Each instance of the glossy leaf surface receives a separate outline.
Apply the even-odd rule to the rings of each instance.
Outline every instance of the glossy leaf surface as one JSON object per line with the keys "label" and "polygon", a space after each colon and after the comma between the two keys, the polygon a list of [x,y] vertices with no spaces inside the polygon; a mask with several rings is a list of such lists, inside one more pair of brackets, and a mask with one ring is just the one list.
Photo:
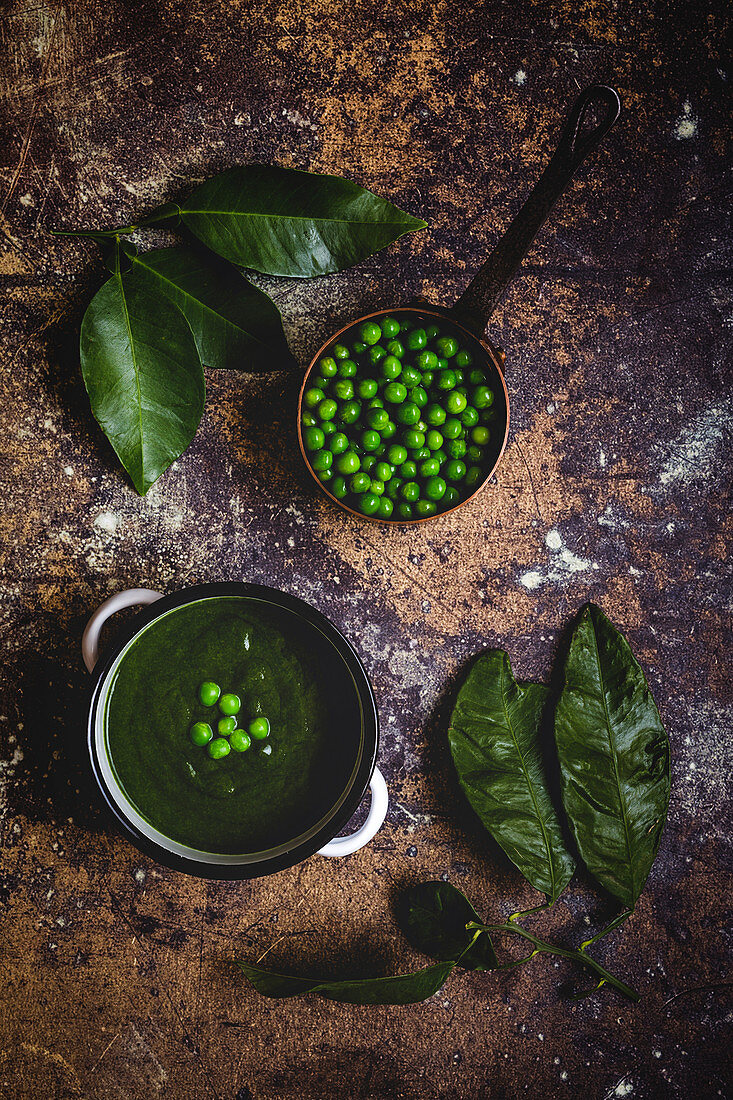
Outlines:
{"label": "glossy leaf surface", "polygon": [[406,233],[426,225],[380,197],[339,176],[313,174],[269,165],[251,165],[231,169],[201,184],[179,207],[181,222],[210,249],[235,264],[269,274],[304,278],[344,270],[382,249]]}
{"label": "glossy leaf surface", "polygon": [[518,684],[513,677],[508,655],[503,650],[489,650],[478,656],[459,692],[449,728],[450,747],[461,785],[470,803],[488,831],[529,882],[553,903],[571,879],[575,862],[565,846],[559,819],[550,795],[542,757],[540,734],[541,719],[548,691],[542,684]]}
{"label": "glossy leaf surface", "polygon": [[556,708],[555,734],[561,769],[563,801],[581,856],[596,879],[628,908],[633,910],[655,858],[667,812],[670,789],[670,761],[668,740],[643,672],[626,641],[596,605],[586,605],[574,630],[565,669],[564,685]]}
{"label": "glossy leaf surface", "polygon": [[317,981],[278,974],[243,962],[237,964],[258,992],[264,996],[285,998],[313,992],[327,999],[354,1004],[408,1004],[424,1000],[439,990],[457,964],[453,961],[445,961],[409,974],[370,979],[339,981]]}
{"label": "glossy leaf surface", "polygon": [[193,333],[201,362],[210,367],[262,371],[285,369],[295,365],[287,345],[279,312],[270,298],[246,279],[235,267],[189,248],[177,247],[149,251],[134,257],[133,267],[138,276],[148,282],[152,291],[173,301],[183,313]]}
{"label": "glossy leaf surface", "polygon": [[161,302],[135,274],[116,274],[105,283],[92,300],[82,320],[80,340],[81,369],[94,414],[140,494],[144,495],[157,478],[182,454],[194,436],[203,411],[205,395],[204,375],[193,334],[182,312],[170,301]]}
{"label": "glossy leaf surface", "polygon": [[475,932],[467,930],[466,925],[470,922],[482,923],[480,917],[463,893],[446,882],[437,881],[417,884],[403,892],[399,900],[398,918],[405,935],[416,950],[440,960],[460,960],[460,967],[476,970],[491,970],[497,967],[497,960],[488,933],[482,933],[473,943]]}

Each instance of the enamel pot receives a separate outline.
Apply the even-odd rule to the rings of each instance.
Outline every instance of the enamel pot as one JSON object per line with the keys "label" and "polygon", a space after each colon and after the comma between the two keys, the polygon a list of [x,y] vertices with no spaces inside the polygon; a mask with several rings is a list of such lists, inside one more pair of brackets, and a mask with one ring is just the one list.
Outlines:
{"label": "enamel pot", "polygon": [[620,114],[620,99],[611,87],[594,85],[582,92],[572,107],[562,129],[556,150],[540,178],[506,232],[459,299],[449,307],[429,303],[423,300],[365,315],[340,328],[323,343],[306,370],[299,396],[297,430],[302,458],[320,490],[335,504],[361,519],[386,524],[410,524],[427,522],[437,515],[415,519],[384,519],[357,512],[331,493],[327,483],[321,481],[309,463],[302,433],[303,396],[319,361],[335,343],[343,343],[354,338],[357,329],[365,321],[379,321],[380,317],[410,315],[413,321],[439,323],[446,332],[452,332],[472,354],[475,366],[481,367],[494,394],[492,430],[492,463],[485,467],[484,477],[471,494],[453,507],[437,514],[444,515],[466,503],[486,486],[506,449],[509,421],[509,397],[504,378],[504,353],[490,342],[484,334],[492,314],[544,222],[582,163],[596,148],[614,124]]}
{"label": "enamel pot", "polygon": [[[359,850],[373,838],[384,821],[389,804],[386,784],[375,764],[378,745],[378,718],[374,695],[363,664],[348,640],[320,613],[300,599],[265,586],[234,582],[199,585],[166,595],[147,589],[133,589],[121,592],[102,603],[88,621],[81,641],[84,661],[94,680],[88,718],[88,748],[93,774],[105,802],[123,833],[138,849],[168,867],[205,878],[236,879],[263,876],[291,866],[316,853],[329,857],[346,856]],[[149,625],[184,605],[219,597],[241,597],[263,602],[299,619],[299,629],[312,630],[320,645],[325,641],[333,652],[333,676],[343,676],[354,694],[360,721],[356,758],[349,780],[333,805],[317,807],[312,828],[273,849],[234,855],[200,851],[170,839],[149,823],[131,802],[115,774],[108,747],[105,712],[108,696],[118,667],[133,643]],[[143,607],[113,644],[99,656],[100,633],[105,622],[118,611],[137,606]],[[361,802],[368,788],[372,799],[364,825],[350,835],[338,836]]]}

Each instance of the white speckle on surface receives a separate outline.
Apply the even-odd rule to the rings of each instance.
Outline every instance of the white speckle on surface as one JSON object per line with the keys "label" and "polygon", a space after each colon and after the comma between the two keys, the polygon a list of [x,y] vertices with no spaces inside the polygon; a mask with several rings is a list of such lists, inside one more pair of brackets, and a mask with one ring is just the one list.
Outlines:
{"label": "white speckle on surface", "polygon": [[271,745],[267,744],[261,750],[262,754],[267,756],[271,755],[273,750]]}
{"label": "white speckle on surface", "polygon": [[562,536],[556,528],[552,528],[545,536],[545,543],[552,556],[545,572],[538,568],[523,573],[519,578],[519,583],[528,590],[533,591],[545,582],[567,583],[576,573],[600,569],[599,565],[575,554],[563,544]]}
{"label": "white speckle on surface", "polygon": [[559,1076],[561,1080],[566,1081],[568,1080],[568,1075],[567,1071],[563,1070],[564,1071],[561,1071]]}
{"label": "white speckle on surface", "polygon": [[556,406],[554,403],[550,403],[546,406],[546,410],[548,414],[553,414],[556,410]]}
{"label": "white speckle on surface", "polygon": [[632,566],[628,566],[628,571],[631,576],[637,577],[642,575],[642,571]]}
{"label": "white speckle on surface", "polygon": [[282,108],[282,115],[291,123],[301,129],[307,129],[315,132],[319,129],[316,124],[296,110],[292,109]]}
{"label": "white speckle on surface", "polygon": [[141,885],[145,882],[146,878],[145,870],[141,866],[135,870],[134,874],[134,878],[137,883]]}
{"label": "white speckle on surface", "polygon": [[15,768],[24,760],[24,755],[20,747],[16,746],[12,755],[5,759],[0,758],[0,820],[4,817],[7,806],[6,791],[15,778]]}
{"label": "white speckle on surface", "polygon": [[674,440],[660,448],[662,462],[659,477],[659,484],[666,489],[690,486],[706,481],[714,482],[723,465],[719,460],[727,437],[733,432],[733,397],[710,405],[687,424]]}
{"label": "white speckle on surface", "polygon": [[518,86],[521,86],[525,84],[527,79],[527,72],[523,69],[519,68],[514,74],[511,79],[514,84]]}
{"label": "white speckle on surface", "polygon": [[115,535],[119,521],[118,517],[110,511],[106,511],[99,514],[94,521],[94,526],[97,530],[110,535]]}
{"label": "white speckle on surface", "polygon": [[562,547],[562,539],[558,530],[556,529],[552,529],[546,534],[545,541],[548,548],[552,550],[560,550]]}
{"label": "white speckle on surface", "polygon": [[63,469],[63,473],[68,477],[72,477],[74,474],[74,470],[72,466],[67,465]]}
{"label": "white speckle on surface", "polygon": [[597,568],[596,563],[591,563],[588,559],[580,558],[567,548],[563,548],[560,553],[560,560],[569,573],[574,573],[587,570],[590,568]]}
{"label": "white speckle on surface", "polygon": [[22,206],[28,207],[33,205],[33,199],[31,193],[27,193],[20,196],[19,200]]}
{"label": "white speckle on surface", "polygon": [[622,1079],[616,1086],[612,1094],[618,1097],[625,1097],[631,1095],[633,1092],[633,1085],[624,1079]]}
{"label": "white speckle on surface", "polygon": [[698,127],[698,120],[692,113],[691,105],[688,99],[683,104],[682,112],[676,121],[674,132],[675,137],[679,140],[691,139],[697,135]]}
{"label": "white speckle on surface", "polygon": [[606,456],[604,451],[602,447],[599,450],[599,466],[604,470],[606,466]]}
{"label": "white speckle on surface", "polygon": [[652,1052],[654,1058],[661,1059],[662,1055],[662,1051],[660,1050],[653,1050]]}
{"label": "white speckle on surface", "polygon": [[234,124],[239,127],[240,127],[251,121],[251,116],[246,112],[238,112],[234,119]]}
{"label": "white speckle on surface", "polygon": [[531,591],[539,587],[544,581],[542,574],[536,571],[529,571],[520,576],[519,581],[524,587]]}

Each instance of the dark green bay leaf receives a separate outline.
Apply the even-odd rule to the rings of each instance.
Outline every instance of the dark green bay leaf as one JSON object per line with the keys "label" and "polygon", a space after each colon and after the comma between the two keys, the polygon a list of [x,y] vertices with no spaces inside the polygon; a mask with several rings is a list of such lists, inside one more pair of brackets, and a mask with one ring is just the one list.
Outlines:
{"label": "dark green bay leaf", "polygon": [[508,655],[503,650],[487,650],[476,660],[459,692],[449,728],[450,747],[461,785],[471,805],[488,831],[528,881],[554,903],[573,875],[574,861],[564,843],[560,821],[552,801],[543,764],[540,734],[541,716],[547,697],[547,688],[537,684],[518,684],[513,677]]}
{"label": "dark green bay leaf", "polygon": [[286,341],[279,312],[270,298],[246,279],[236,268],[212,256],[207,256],[186,248],[177,247],[149,251],[136,256],[132,262],[137,275],[148,282],[152,291],[173,301],[183,313],[193,333],[201,361],[208,367],[264,371],[287,369],[295,365]]}
{"label": "dark green bay leaf", "polygon": [[398,902],[398,919],[407,939],[416,950],[439,960],[459,960],[462,968],[476,970],[493,970],[498,964],[488,933],[482,933],[477,937],[465,927],[471,921],[481,924],[481,919],[463,893],[446,882],[435,881],[418,884],[404,891]]}
{"label": "dark green bay leaf", "polygon": [[267,997],[286,998],[312,992],[328,999],[346,1003],[369,1005],[398,1005],[414,1003],[425,1000],[441,988],[456,965],[455,961],[445,961],[408,974],[369,979],[338,981],[322,981],[306,979],[276,973],[242,962],[237,964],[258,992]]}
{"label": "dark green bay leaf", "polygon": [[654,861],[666,818],[670,791],[670,756],[668,740],[643,672],[625,639],[597,606],[589,603],[583,610],[573,633],[565,668],[564,685],[556,708],[555,735],[560,763],[563,801],[581,856],[596,880],[627,907],[633,910]]}
{"label": "dark green bay leaf", "polygon": [[158,477],[182,454],[193,438],[203,413],[205,390],[203,371],[191,329],[178,306],[151,293],[149,284],[134,273],[117,273],[104,284],[91,301],[81,324],[80,347],[82,373],[94,415],[141,495],[145,494]]}
{"label": "dark green bay leaf", "polygon": [[[181,222],[210,249],[235,264],[269,274],[305,278],[344,270],[382,249],[406,233],[426,225],[380,197],[339,176],[313,174],[269,165],[251,165],[231,169],[201,184],[179,207]],[[169,204],[164,210],[167,218],[171,217]]]}

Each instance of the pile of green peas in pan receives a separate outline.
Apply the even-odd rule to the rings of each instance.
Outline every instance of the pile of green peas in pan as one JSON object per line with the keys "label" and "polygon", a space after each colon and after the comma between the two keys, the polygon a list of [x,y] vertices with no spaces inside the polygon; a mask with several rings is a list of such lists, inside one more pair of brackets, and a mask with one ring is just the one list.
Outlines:
{"label": "pile of green peas in pan", "polygon": [[426,518],[448,510],[470,496],[486,478],[496,456],[498,439],[492,437],[494,391],[488,385],[487,373],[451,329],[413,315],[386,316],[360,323],[334,343],[312,369],[302,400],[301,426],[303,443],[313,472],[333,496],[362,514],[382,520],[401,521]]}
{"label": "pile of green peas in pan", "polygon": [[[237,694],[229,692],[222,693],[220,686],[212,681],[205,681],[199,687],[198,696],[200,703],[206,707],[212,707],[218,704],[220,715],[216,721],[216,734],[210,722],[198,721],[193,724],[189,732],[191,741],[199,747],[206,747],[209,755],[213,759],[220,759],[232,752],[243,753],[250,749],[252,743],[265,741],[270,735],[270,722],[265,716],[258,716],[249,721],[246,728],[239,728],[238,719],[242,706],[241,698]],[[269,754],[270,746],[265,746],[263,751]]]}

